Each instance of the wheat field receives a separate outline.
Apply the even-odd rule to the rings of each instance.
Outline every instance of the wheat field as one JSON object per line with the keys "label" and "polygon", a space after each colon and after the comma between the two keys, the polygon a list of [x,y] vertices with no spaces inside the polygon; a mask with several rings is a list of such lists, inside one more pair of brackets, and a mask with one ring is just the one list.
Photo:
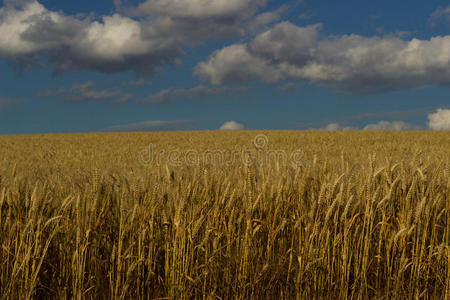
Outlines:
{"label": "wheat field", "polygon": [[325,132],[303,131],[241,131],[231,132],[206,131],[198,132],[59,134],[0,136],[0,299],[450,299],[450,132]]}

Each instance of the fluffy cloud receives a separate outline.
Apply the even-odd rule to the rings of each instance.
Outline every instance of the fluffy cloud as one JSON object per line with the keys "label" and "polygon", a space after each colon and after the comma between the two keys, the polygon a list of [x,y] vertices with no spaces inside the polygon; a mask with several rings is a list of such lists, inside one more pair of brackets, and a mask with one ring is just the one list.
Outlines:
{"label": "fluffy cloud", "polygon": [[132,16],[157,18],[159,26],[171,31],[172,34],[188,35],[190,39],[194,39],[240,36],[254,32],[275,21],[279,20],[281,15],[286,9],[285,5],[278,10],[257,14],[259,9],[266,6],[267,0],[148,0],[135,7],[123,7],[122,12]]}
{"label": "fluffy cloud", "polygon": [[256,15],[257,10],[265,5],[265,1],[245,0],[222,1],[212,0],[165,0],[147,1],[134,8],[124,8],[119,1],[115,1],[116,8],[124,12],[131,11],[142,17],[130,16],[116,13],[110,16],[102,16],[98,18],[69,16],[60,12],[50,11],[35,0],[8,0],[0,10],[0,56],[9,59],[19,65],[27,66],[46,57],[53,66],[56,74],[71,70],[88,70],[109,73],[132,71],[142,76],[153,75],[166,65],[178,65],[183,54],[182,47],[197,42],[201,39],[228,36],[244,35],[278,19],[283,10]]}
{"label": "fluffy cloud", "polygon": [[423,128],[422,127],[412,124],[406,123],[402,121],[391,121],[393,122],[385,121],[381,121],[375,124],[369,124],[364,127],[363,130],[379,130],[390,131],[409,130],[420,130]]}
{"label": "fluffy cloud", "polygon": [[227,121],[229,122],[225,122],[220,128],[220,130],[243,130],[245,128],[243,124],[238,123],[234,121]]}
{"label": "fluffy cloud", "polygon": [[436,112],[428,115],[428,121],[429,119],[428,125],[430,129],[435,130],[450,130],[450,109],[438,109]]}
{"label": "fluffy cloud", "polygon": [[117,72],[131,69],[140,74],[153,74],[159,66],[167,64],[175,64],[177,56],[181,55],[181,51],[177,45],[177,40],[172,38],[155,35],[151,36],[145,36],[144,24],[131,19],[115,14],[116,15],[103,17],[101,22],[94,21],[87,26],[83,31],[83,36],[79,36],[73,44],[69,46],[70,56],[62,55],[55,56],[58,66],[63,66],[61,70],[80,67],[84,69],[92,68],[107,73]]}
{"label": "fluffy cloud", "polygon": [[210,96],[219,94],[228,91],[229,89],[225,87],[208,87],[201,85],[195,87],[186,89],[166,89],[161,91],[156,94],[152,95],[145,99],[140,102],[144,103],[153,104],[159,104],[179,100],[191,100],[203,98]]}
{"label": "fluffy cloud", "polygon": [[255,37],[250,43],[232,45],[214,52],[207,61],[199,63],[194,73],[205,81],[213,84],[260,79],[265,82],[276,82],[288,79],[298,79],[332,87],[336,89],[354,93],[370,93],[391,90],[422,87],[432,85],[445,85],[450,83],[450,36],[436,37],[426,40],[413,39],[408,41],[395,36],[377,37],[365,37],[353,34],[334,37],[319,38],[320,25],[299,27],[288,22],[284,22]]}
{"label": "fluffy cloud", "polygon": [[109,73],[132,70],[141,75],[150,75],[155,73],[161,65],[176,64],[178,56],[182,54],[177,37],[171,37],[158,32],[151,32],[152,28],[141,22],[115,14],[111,16],[104,16],[100,20],[82,19],[65,15],[60,12],[52,12],[36,1],[13,1],[9,1],[0,10],[0,57],[4,57],[18,61],[35,57],[41,54],[46,54],[57,73],[77,69],[83,69]]}
{"label": "fluffy cloud", "polygon": [[214,52],[207,62],[202,62],[196,67],[195,74],[199,76],[202,80],[217,85],[226,82],[241,82],[250,80],[258,77],[267,82],[274,82],[282,79],[276,69],[271,67],[261,59],[255,56],[252,56],[248,51],[246,45],[233,45],[218,51]]}
{"label": "fluffy cloud", "polygon": [[[23,1],[19,3],[14,3],[17,1],[7,1],[4,6],[0,10],[0,36],[3,36],[0,40],[0,56],[9,57],[31,54],[52,49],[61,46],[64,42],[68,42],[81,25],[76,19],[68,18],[58,13],[47,11],[40,3],[33,1]],[[37,37],[33,35],[40,29],[44,29],[39,36],[40,42],[33,41]]]}
{"label": "fluffy cloud", "polygon": [[178,120],[164,121],[159,120],[155,121],[149,121],[129,124],[123,125],[118,125],[109,127],[104,131],[121,132],[146,131],[170,131],[181,130],[192,129],[194,122],[190,120]]}

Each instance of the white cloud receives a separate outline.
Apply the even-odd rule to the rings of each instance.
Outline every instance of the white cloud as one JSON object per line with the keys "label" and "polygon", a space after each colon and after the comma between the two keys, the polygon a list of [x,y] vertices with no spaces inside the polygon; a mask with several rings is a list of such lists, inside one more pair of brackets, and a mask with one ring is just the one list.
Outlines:
{"label": "white cloud", "polygon": [[61,72],[72,69],[89,69],[107,73],[114,73],[129,70],[133,70],[140,75],[152,75],[156,73],[161,66],[169,64],[174,65],[179,64],[178,57],[183,54],[180,48],[181,42],[181,38],[176,36],[165,36],[158,32],[152,33],[146,32],[152,29],[151,25],[144,22],[139,22],[129,18],[115,14],[111,16],[104,16],[101,21],[95,21],[91,23],[83,29],[73,42],[67,45],[63,52],[53,58],[53,62],[57,65],[57,70]]}
{"label": "white cloud", "polygon": [[428,121],[429,119],[428,125],[430,129],[435,130],[450,130],[450,109],[438,109],[436,112],[428,115]]}
{"label": "white cloud", "polygon": [[196,68],[195,73],[203,80],[217,85],[226,82],[239,82],[248,81],[257,77],[259,77],[266,82],[275,82],[283,79],[279,71],[273,68],[262,59],[251,55],[247,50],[245,45],[233,45],[212,54],[208,62],[200,62]]}
{"label": "white cloud", "polygon": [[276,82],[288,79],[301,79],[353,93],[370,93],[391,90],[450,84],[450,36],[436,37],[426,40],[413,39],[405,40],[395,36],[377,37],[365,37],[353,34],[348,35],[319,38],[320,25],[300,27],[284,21],[256,37],[250,43],[231,45],[213,53],[206,62],[199,63],[194,73],[203,80],[213,84],[260,79],[265,82]]}
{"label": "white cloud", "polygon": [[358,130],[358,129],[353,127],[347,126],[343,126],[338,123],[331,123],[322,129],[320,130],[331,131],[345,131]]}
{"label": "white cloud", "polygon": [[[409,130],[419,130],[423,129],[422,127],[412,124],[401,121],[381,121],[374,124],[368,124],[364,126],[362,130],[373,130],[388,131]],[[345,131],[360,130],[359,128],[350,126],[344,126],[339,123],[331,123],[324,127],[319,130],[334,131]]]}
{"label": "white cloud", "polygon": [[132,9],[136,14],[157,15],[166,15],[174,17],[197,18],[204,18],[221,17],[219,18],[234,17],[237,15],[253,15],[258,7],[265,6],[267,1],[265,0],[148,0],[141,4],[137,8]]}
{"label": "white cloud", "polygon": [[279,20],[282,14],[287,10],[287,6],[285,5],[276,10],[259,13],[260,9],[266,6],[268,0],[147,0],[135,7],[131,6],[123,7],[121,11],[131,16],[136,16],[152,18],[157,18],[159,26],[172,34],[187,36],[190,41],[200,40],[206,38],[214,38],[244,36],[247,34],[257,32],[267,25]]}
{"label": "white cloud", "polygon": [[131,19],[116,14],[103,17],[101,22],[94,21],[86,28],[84,36],[80,38],[74,47],[82,53],[88,53],[92,58],[110,60],[123,60],[125,55],[144,55],[152,51],[157,48],[156,41],[149,39],[143,39],[142,32],[141,23]]}
{"label": "white cloud", "polygon": [[314,25],[306,27],[298,27],[288,22],[283,22],[272,28],[272,29],[258,35],[249,45],[249,51],[252,53],[256,53],[261,57],[267,60],[280,63],[284,61],[292,63],[296,65],[303,65],[311,55],[311,49],[316,45],[321,25]]}
{"label": "white cloud", "polygon": [[288,8],[288,6],[282,6],[282,7],[274,11],[265,12],[255,16],[245,23],[244,26],[245,30],[249,32],[250,33],[256,33],[267,25],[280,20],[281,16]]}
{"label": "white cloud", "polygon": [[423,128],[422,127],[412,124],[406,123],[402,121],[391,121],[393,122],[385,121],[381,121],[375,124],[369,124],[364,127],[363,130],[371,130],[390,131],[411,130],[420,130]]}
{"label": "white cloud", "polygon": [[243,130],[245,128],[243,124],[238,123],[234,121],[227,121],[229,122],[225,122],[220,128],[220,130]]}
{"label": "white cloud", "polygon": [[75,69],[85,69],[108,73],[132,70],[139,74],[148,75],[155,73],[160,66],[177,63],[177,57],[181,55],[179,37],[173,37],[162,32],[147,33],[152,29],[152,24],[148,24],[115,14],[111,16],[103,16],[99,20],[83,19],[65,15],[60,12],[52,12],[36,1],[10,1],[0,9],[0,56],[17,61],[28,59],[43,54],[48,56],[50,61],[54,66],[56,72],[62,72]]}
{"label": "white cloud", "polygon": [[278,19],[283,10],[258,14],[258,9],[266,5],[266,0],[164,0],[148,1],[134,8],[123,8],[121,1],[114,1],[117,10],[121,13],[132,10],[140,13],[141,17],[129,16],[117,13],[111,15],[96,17],[84,17],[66,15],[60,11],[51,11],[35,0],[8,0],[0,10],[0,57],[7,58],[19,65],[30,65],[46,57],[53,66],[55,73],[81,69],[109,73],[132,71],[144,76],[156,74],[162,66],[180,64],[180,58],[183,54],[182,46],[192,45],[203,39],[215,39],[226,36],[241,36],[254,31]]}
{"label": "white cloud", "polygon": [[[68,42],[71,37],[69,25],[67,28],[64,24],[70,25],[70,27],[78,27],[82,24],[77,20],[72,18],[68,18],[58,13],[49,11],[43,6],[35,1],[24,1],[21,3],[17,3],[9,1],[0,10],[0,43],[0,56],[10,57],[35,53],[41,51],[46,51],[61,46],[64,42]],[[53,28],[53,34],[57,35],[58,31],[62,30],[69,34],[66,37],[61,35],[57,38],[49,37],[49,30],[41,31],[39,37],[39,42],[34,41],[30,33],[35,31],[36,28],[47,24],[52,24]],[[16,7],[21,5],[21,10]]]}

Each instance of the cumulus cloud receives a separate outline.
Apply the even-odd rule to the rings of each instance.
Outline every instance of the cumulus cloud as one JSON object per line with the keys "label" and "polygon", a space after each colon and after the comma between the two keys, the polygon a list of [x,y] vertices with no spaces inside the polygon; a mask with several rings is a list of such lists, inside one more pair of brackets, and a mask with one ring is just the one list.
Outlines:
{"label": "cumulus cloud", "polygon": [[134,7],[130,6],[122,8],[122,12],[132,16],[158,18],[158,24],[174,34],[188,35],[190,39],[194,39],[243,36],[249,33],[257,32],[260,29],[269,24],[279,20],[282,14],[288,7],[284,6],[274,11],[270,11],[258,14],[259,10],[267,5],[267,0],[148,0]]}
{"label": "cumulus cloud", "polygon": [[117,125],[106,128],[105,131],[118,132],[124,132],[145,131],[169,131],[184,130],[188,130],[193,129],[193,125],[195,122],[191,120],[171,120],[167,121],[159,120],[154,121],[149,121],[129,124],[121,125]]}
{"label": "cumulus cloud", "polygon": [[177,63],[177,58],[182,54],[177,37],[166,36],[163,32],[152,32],[152,26],[117,14],[102,17],[98,20],[93,20],[89,18],[81,19],[71,16],[67,16],[60,12],[52,12],[36,1],[13,1],[0,8],[0,56],[16,61],[37,57],[41,54],[47,55],[56,73],[72,70],[82,69],[110,73],[132,70],[141,75],[152,75],[163,65]]}
{"label": "cumulus cloud", "polygon": [[[68,42],[83,24],[74,18],[68,18],[58,13],[49,11],[36,1],[6,1],[0,11],[0,36],[3,36],[0,40],[0,55],[6,57],[10,57],[31,54],[56,48],[61,46],[64,42]],[[40,42],[33,41],[39,37],[33,36],[39,29],[43,29],[39,36]]]}
{"label": "cumulus cloud", "polygon": [[267,82],[273,82],[283,79],[278,77],[278,74],[275,69],[271,69],[263,60],[251,55],[247,50],[246,45],[233,45],[218,51],[214,52],[207,62],[202,62],[197,65],[195,72],[202,80],[216,85],[228,82],[240,82],[247,81],[259,77]]}
{"label": "cumulus cloud", "polygon": [[320,38],[320,25],[301,27],[283,21],[269,30],[256,36],[253,40],[245,44],[235,44],[214,52],[207,61],[199,63],[194,72],[204,81],[214,84],[221,84],[227,82],[238,82],[259,79],[265,82],[277,82],[288,79],[299,79],[353,93],[373,93],[382,91],[450,84],[450,36],[435,37],[428,40],[411,39],[407,41],[395,36],[375,37],[364,37],[356,34]]}
{"label": "cumulus cloud", "polygon": [[423,129],[422,127],[412,124],[401,121],[391,121],[393,122],[385,121],[381,121],[375,124],[369,124],[364,127],[363,130],[371,130],[390,131],[411,130],[419,130]]}
{"label": "cumulus cloud", "polygon": [[225,122],[220,128],[220,130],[242,130],[246,127],[242,124],[238,123],[234,121],[227,121],[229,122]]}
{"label": "cumulus cloud", "polygon": [[69,48],[71,56],[63,55],[58,55],[54,59],[63,71],[67,68],[78,68],[98,70],[107,73],[119,72],[131,69],[140,74],[146,75],[155,73],[159,66],[167,64],[177,64],[176,58],[182,53],[177,44],[176,38],[165,37],[156,35],[145,35],[144,24],[138,22],[134,20],[115,14],[116,15],[103,17],[101,22],[93,21],[84,31],[84,36],[81,37]]}
{"label": "cumulus cloud", "polygon": [[172,101],[181,100],[191,100],[203,98],[210,96],[215,95],[229,91],[231,89],[224,87],[209,87],[201,85],[192,88],[182,89],[165,89],[139,102],[150,104],[160,104]]}
{"label": "cumulus cloud", "polygon": [[[183,54],[182,47],[199,41],[206,38],[218,38],[226,36],[240,36],[253,31],[279,19],[282,10],[257,14],[259,8],[265,6],[266,1],[258,0],[235,0],[231,1],[213,0],[154,0],[145,2],[136,7],[123,8],[123,2],[114,1],[116,8],[120,13],[96,18],[65,15],[62,11],[51,11],[35,0],[8,0],[0,10],[0,57],[6,58],[23,68],[27,67],[47,57],[56,74],[71,70],[88,70],[106,73],[133,71],[141,76],[150,76],[158,72],[163,66],[180,64],[180,58]],[[136,14],[130,16],[122,14],[130,10]]]}
{"label": "cumulus cloud", "polygon": [[438,109],[437,111],[433,113],[428,115],[428,121],[429,119],[428,125],[430,129],[435,130],[450,130],[450,109]]}

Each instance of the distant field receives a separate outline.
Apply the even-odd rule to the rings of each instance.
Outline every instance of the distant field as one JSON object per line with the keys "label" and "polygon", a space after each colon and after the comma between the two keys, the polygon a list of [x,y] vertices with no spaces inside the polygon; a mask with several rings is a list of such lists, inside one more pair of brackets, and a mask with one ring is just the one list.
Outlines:
{"label": "distant field", "polygon": [[232,132],[207,131],[201,132],[121,133],[0,136],[0,299],[42,298],[73,299],[156,299],[324,299],[450,299],[450,132],[319,132],[297,131],[240,131]]}

